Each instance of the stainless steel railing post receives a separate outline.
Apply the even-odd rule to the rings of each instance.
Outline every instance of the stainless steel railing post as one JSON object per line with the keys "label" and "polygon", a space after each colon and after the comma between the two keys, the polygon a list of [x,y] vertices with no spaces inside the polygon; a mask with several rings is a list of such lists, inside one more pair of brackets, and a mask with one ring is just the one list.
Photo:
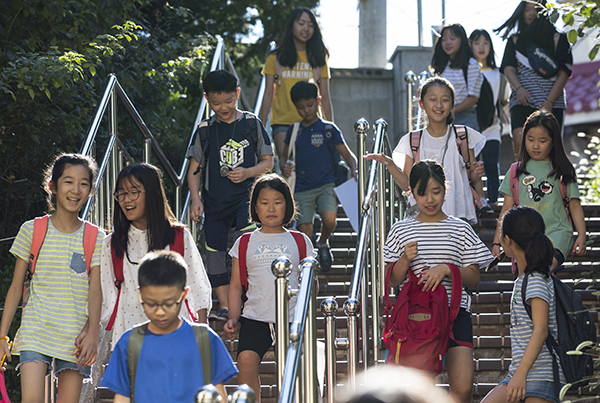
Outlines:
{"label": "stainless steel railing post", "polygon": [[316,343],[317,339],[316,328],[316,275],[320,267],[317,261],[313,261],[309,262],[303,262],[300,267],[302,276],[307,275],[312,275],[313,286],[311,287],[311,291],[305,329],[304,346],[304,398],[304,402],[309,403],[318,403],[318,389],[319,387],[317,379],[317,347]]}
{"label": "stainless steel railing post", "polygon": [[288,293],[289,282],[288,277],[292,271],[292,264],[290,260],[282,256],[272,262],[271,269],[276,278],[275,282],[276,334],[276,366],[277,386],[278,396],[281,391],[283,377],[285,366],[286,354],[289,341],[289,291]]}
{"label": "stainless steel railing post", "polygon": [[152,140],[148,138],[145,138],[144,141],[144,149],[143,154],[144,162],[146,163],[150,163],[151,149]]}
{"label": "stainless steel railing post", "polygon": [[360,311],[360,302],[355,299],[347,299],[343,306],[344,311],[348,319],[348,326],[347,330],[348,334],[348,379],[351,392],[355,392],[356,388],[356,376],[358,369],[358,330],[357,317]]}
{"label": "stainless steel railing post", "polygon": [[359,211],[362,211],[362,206],[365,194],[366,174],[366,162],[363,157],[366,153],[366,138],[369,128],[369,124],[367,120],[362,118],[355,123],[354,128],[357,135],[357,147],[358,183],[358,201]]}
{"label": "stainless steel railing post", "polygon": [[216,387],[212,384],[208,384],[201,387],[196,394],[194,400],[195,403],[217,403],[222,402],[222,397]]}
{"label": "stainless steel railing post", "polygon": [[414,85],[417,78],[414,72],[410,71],[406,73],[404,77],[407,84],[407,114],[408,126],[407,124],[408,132],[412,130],[414,106],[413,104],[414,100]]}
{"label": "stainless steel railing post", "polygon": [[256,403],[256,397],[255,393],[252,388],[245,384],[238,386],[236,390],[230,395],[228,399],[229,403]]}
{"label": "stainless steel railing post", "polygon": [[337,375],[336,347],[335,322],[335,314],[338,308],[338,304],[334,298],[326,298],[321,304],[321,311],[325,317],[325,338],[326,360],[326,373],[327,395],[327,403],[334,403],[335,399],[335,391]]}

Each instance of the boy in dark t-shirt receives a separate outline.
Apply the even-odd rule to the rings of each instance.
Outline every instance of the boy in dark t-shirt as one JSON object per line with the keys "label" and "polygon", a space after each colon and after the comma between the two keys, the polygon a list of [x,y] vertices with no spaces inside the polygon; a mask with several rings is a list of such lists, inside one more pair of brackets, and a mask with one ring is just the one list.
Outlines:
{"label": "boy in dark t-shirt", "polygon": [[[336,153],[340,154],[350,168],[352,175],[356,180],[356,158],[345,142],[341,132],[333,123],[322,120],[317,114],[321,98],[318,94],[318,87],[313,82],[301,81],[293,86],[290,92],[292,100],[298,112],[303,119],[299,126],[295,142],[295,154],[293,158],[296,163],[288,161],[284,158],[280,158],[280,163],[284,176],[290,177],[295,164],[296,178],[294,194],[298,210],[298,217],[297,226],[298,230],[311,237],[313,229],[313,217],[316,208],[322,220],[321,235],[314,244],[318,251],[318,257],[322,270],[326,271],[330,269],[333,259],[329,246],[328,240],[336,225],[337,202],[334,190],[334,162],[337,164]],[[294,125],[290,125],[287,131],[283,155],[287,157]]]}
{"label": "boy in dark t-shirt", "polygon": [[236,105],[240,91],[237,80],[232,74],[224,70],[210,72],[203,81],[205,96],[214,115],[200,123],[194,135],[194,140],[186,155],[191,160],[188,172],[188,185],[191,195],[191,217],[196,223],[204,211],[205,215],[204,229],[206,242],[206,266],[209,279],[219,301],[220,308],[208,317],[228,321],[227,299],[229,282],[229,275],[226,264],[228,233],[230,228],[235,227],[236,231],[243,231],[249,228],[248,206],[249,198],[248,192],[255,178],[271,170],[273,166],[273,160],[271,143],[262,123],[254,114],[237,110]]}

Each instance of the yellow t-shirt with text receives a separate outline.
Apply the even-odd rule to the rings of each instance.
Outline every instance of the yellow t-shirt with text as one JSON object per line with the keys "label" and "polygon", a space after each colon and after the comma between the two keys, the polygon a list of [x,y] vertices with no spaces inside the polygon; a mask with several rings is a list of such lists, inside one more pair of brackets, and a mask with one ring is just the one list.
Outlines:
{"label": "yellow t-shirt with text", "polygon": [[[302,120],[291,100],[290,91],[294,84],[300,81],[307,81],[314,78],[314,72],[307,59],[306,51],[299,51],[296,64],[292,70],[284,65],[280,79],[281,85],[275,85],[275,90],[271,114],[271,125],[281,124],[284,125],[290,125]],[[273,51],[268,57],[262,72],[263,75],[275,75],[275,54]],[[330,78],[330,72],[326,63],[321,72],[321,78]]]}

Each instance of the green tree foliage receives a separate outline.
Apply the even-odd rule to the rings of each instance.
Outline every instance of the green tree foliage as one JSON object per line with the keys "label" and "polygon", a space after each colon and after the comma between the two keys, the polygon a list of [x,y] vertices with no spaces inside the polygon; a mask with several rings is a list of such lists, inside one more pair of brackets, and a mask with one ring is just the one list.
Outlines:
{"label": "green tree foliage", "polygon": [[[22,222],[43,213],[46,207],[42,186],[43,170],[57,153],[79,151],[110,74],[114,74],[174,166],[178,170],[188,143],[196,110],[202,97],[200,82],[206,68],[216,36],[222,37],[237,69],[246,80],[258,80],[268,43],[279,38],[284,29],[287,15],[296,6],[316,7],[318,0],[199,0],[5,0],[0,3],[0,189],[0,296],[3,300],[11,280],[15,260],[7,251]],[[141,136],[122,108],[119,113],[119,135],[135,158],[141,159]],[[12,371],[7,371],[7,384],[11,385],[11,400],[20,402],[19,381]],[[242,42],[258,26],[264,27],[264,34],[253,44]],[[14,320],[10,335],[14,336],[18,320]],[[103,145],[100,139],[97,152],[101,155]],[[100,128],[106,138],[106,121]]]}
{"label": "green tree foliage", "polygon": [[[547,9],[542,11],[548,14],[551,20],[556,23],[560,17],[564,24],[568,39],[572,45],[584,38],[592,40],[594,44],[589,52],[588,56],[590,60],[594,60],[600,49],[600,10],[600,0],[585,0],[572,3],[568,2],[560,4],[547,3]],[[588,148],[597,152],[592,157],[593,164],[588,167],[582,167],[581,170],[586,173],[588,178],[584,183],[583,189],[585,189],[582,199],[587,202],[600,202],[600,176],[597,175],[600,171],[600,161],[598,158],[598,138],[594,136]]]}

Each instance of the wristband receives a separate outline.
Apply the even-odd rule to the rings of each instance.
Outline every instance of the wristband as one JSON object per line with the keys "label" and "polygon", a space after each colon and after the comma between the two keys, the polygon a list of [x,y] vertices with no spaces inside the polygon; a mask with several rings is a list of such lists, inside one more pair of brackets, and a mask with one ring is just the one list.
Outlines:
{"label": "wristband", "polygon": [[0,337],[2,339],[6,340],[7,344],[8,343],[10,342],[10,338],[7,336],[3,336],[5,337]]}
{"label": "wristband", "polygon": [[499,243],[494,243],[491,245],[496,246],[501,246],[501,244]]}

